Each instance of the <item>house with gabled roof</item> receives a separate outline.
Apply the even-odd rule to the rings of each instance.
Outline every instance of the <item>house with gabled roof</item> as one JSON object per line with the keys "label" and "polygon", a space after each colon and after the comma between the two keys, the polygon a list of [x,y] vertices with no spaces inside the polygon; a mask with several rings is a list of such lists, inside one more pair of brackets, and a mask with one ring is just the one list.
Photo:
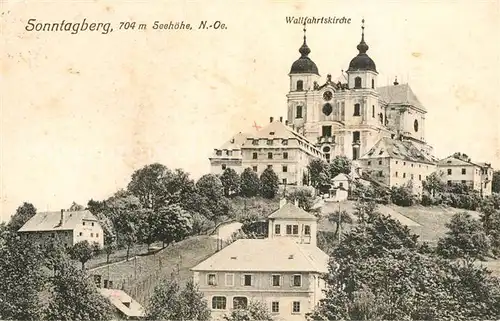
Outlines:
{"label": "house with gabled roof", "polygon": [[436,160],[415,146],[413,142],[385,137],[381,139],[364,155],[357,162],[362,169],[363,174],[368,176],[372,179],[381,183],[389,187],[397,186],[401,186],[410,182],[412,183],[415,195],[422,193],[422,182],[432,173],[436,171]]}
{"label": "house with gabled roof", "polygon": [[225,314],[229,314],[231,310],[246,306],[251,301],[256,300],[265,303],[277,320],[305,320],[306,313],[311,312],[324,296],[325,283],[321,276],[328,271],[329,256],[316,246],[317,218],[293,204],[282,202],[279,209],[269,215],[269,233],[266,239],[240,239],[229,245],[192,268],[195,280],[208,303],[211,310],[213,319],[220,320]]}
{"label": "house with gabled roof", "polygon": [[440,160],[437,165],[441,177],[446,184],[450,186],[453,184],[465,184],[474,190],[479,192],[483,196],[491,195],[491,184],[493,176],[493,169],[490,164],[484,163],[474,162],[468,159],[463,159],[457,158],[452,155]]}
{"label": "house with gabled roof", "polygon": [[211,173],[218,175],[223,173],[226,168],[231,168],[235,170],[238,174],[242,172],[242,155],[241,150],[242,146],[246,143],[249,134],[240,132],[232,137],[220,147],[215,149],[212,154],[209,158],[211,166]]}
{"label": "house with gabled roof", "polygon": [[62,210],[51,212],[41,212],[37,213],[22,226],[17,232],[23,237],[27,237],[34,241],[42,244],[49,241],[56,239],[65,247],[70,247],[81,241],[87,240],[90,244],[97,243],[102,248],[104,244],[104,235],[103,230],[96,216],[87,210],[77,211],[68,211]]}

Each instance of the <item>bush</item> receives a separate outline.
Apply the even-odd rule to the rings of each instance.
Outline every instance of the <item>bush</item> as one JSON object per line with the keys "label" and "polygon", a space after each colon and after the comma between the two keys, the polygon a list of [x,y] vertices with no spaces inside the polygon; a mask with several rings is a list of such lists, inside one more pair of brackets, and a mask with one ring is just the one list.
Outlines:
{"label": "bush", "polygon": [[393,186],[391,189],[391,201],[395,204],[401,206],[407,206],[405,207],[412,206],[415,202],[415,197],[412,192],[412,187],[410,182],[409,184],[401,186],[395,187],[397,186]]}

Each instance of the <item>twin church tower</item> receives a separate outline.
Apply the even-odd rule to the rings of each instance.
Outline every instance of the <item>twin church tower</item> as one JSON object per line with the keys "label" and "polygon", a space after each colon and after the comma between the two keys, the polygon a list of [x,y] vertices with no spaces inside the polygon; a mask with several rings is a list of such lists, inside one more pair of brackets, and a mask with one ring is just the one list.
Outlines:
{"label": "twin church tower", "polygon": [[355,160],[369,151],[377,141],[384,137],[401,140],[408,140],[414,143],[422,152],[431,153],[431,147],[425,143],[425,109],[407,84],[399,84],[396,80],[392,86],[378,87],[378,73],[375,62],[367,53],[369,48],[365,40],[363,19],[361,40],[357,46],[358,54],[350,61],[348,69],[336,79],[332,79],[328,74],[326,80],[322,85],[318,67],[310,57],[311,50],[307,44],[304,24],[304,39],[299,51],[301,56],[293,63],[289,74],[290,82],[290,90],[287,96],[288,108],[288,122],[300,133],[317,146],[324,154],[327,161],[337,155],[344,155]]}

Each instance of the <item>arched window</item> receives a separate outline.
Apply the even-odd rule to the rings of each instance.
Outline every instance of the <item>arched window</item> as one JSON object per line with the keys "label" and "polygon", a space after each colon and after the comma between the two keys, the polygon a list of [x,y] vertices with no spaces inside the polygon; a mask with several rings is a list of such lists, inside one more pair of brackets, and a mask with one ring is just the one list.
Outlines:
{"label": "arched window", "polygon": [[298,91],[302,91],[303,89],[303,82],[302,80],[298,80],[296,84],[296,90]]}
{"label": "arched window", "polygon": [[296,109],[296,117],[294,118],[302,118],[302,106],[297,106]]}
{"label": "arched window", "polygon": [[361,88],[362,84],[361,86],[361,77],[356,77],[355,80],[354,88]]}
{"label": "arched window", "polygon": [[245,297],[234,297],[233,300],[233,308],[236,309],[243,309],[247,308],[248,304],[248,299]]}
{"label": "arched window", "polygon": [[372,89],[374,89],[374,85],[375,85],[374,79],[372,79],[371,82],[372,86],[371,84]]}
{"label": "arched window", "polygon": [[354,107],[354,112],[353,116],[360,116],[360,104],[355,104]]}

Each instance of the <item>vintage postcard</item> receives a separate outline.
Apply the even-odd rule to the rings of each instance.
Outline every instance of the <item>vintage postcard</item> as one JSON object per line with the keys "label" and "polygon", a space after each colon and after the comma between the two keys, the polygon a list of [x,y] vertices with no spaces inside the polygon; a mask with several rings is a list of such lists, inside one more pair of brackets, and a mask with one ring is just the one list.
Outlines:
{"label": "vintage postcard", "polygon": [[329,320],[500,320],[500,1],[210,1],[3,1],[1,5],[0,183],[0,320],[9,320]]}

